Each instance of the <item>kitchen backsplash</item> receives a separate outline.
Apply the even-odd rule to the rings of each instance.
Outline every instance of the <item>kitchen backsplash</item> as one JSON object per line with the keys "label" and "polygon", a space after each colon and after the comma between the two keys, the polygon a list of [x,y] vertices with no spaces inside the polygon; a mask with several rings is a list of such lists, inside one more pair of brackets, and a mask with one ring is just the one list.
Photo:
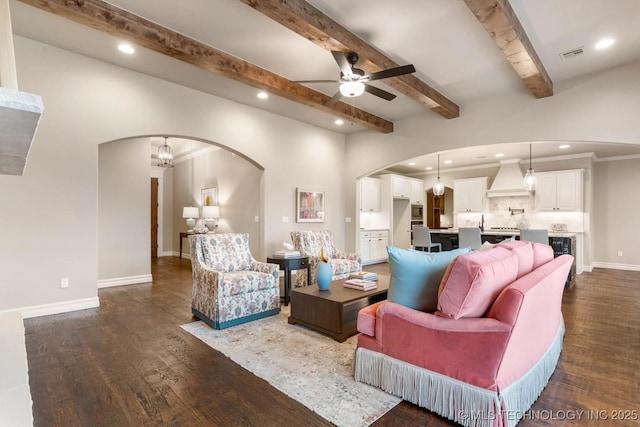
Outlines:
{"label": "kitchen backsplash", "polygon": [[[542,228],[551,229],[551,224],[566,224],[569,231],[579,232],[583,231],[584,223],[584,212],[536,212],[534,204],[535,200],[533,196],[521,196],[517,197],[498,197],[489,199],[488,206],[488,211],[484,213],[484,226],[486,230],[492,227],[517,227],[519,221],[529,222],[529,228]],[[482,218],[482,213],[459,213],[455,215],[454,227],[475,226],[479,226]],[[510,209],[524,209],[524,213],[511,215]]]}

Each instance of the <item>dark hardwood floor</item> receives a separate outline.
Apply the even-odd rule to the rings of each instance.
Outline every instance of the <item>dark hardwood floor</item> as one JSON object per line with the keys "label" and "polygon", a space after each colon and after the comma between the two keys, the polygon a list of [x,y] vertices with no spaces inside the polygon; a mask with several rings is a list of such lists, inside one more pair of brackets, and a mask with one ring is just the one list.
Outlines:
{"label": "dark hardwood floor", "polygon": [[[176,258],[160,258],[152,262],[153,283],[99,290],[100,308],[25,320],[30,385],[35,426],[325,426],[331,424],[182,330],[179,325],[192,321],[190,310],[191,278],[190,261]],[[640,272],[597,270],[577,276],[576,287],[565,292],[563,307],[567,329],[564,347],[557,369],[543,393],[519,426],[577,425],[637,426],[640,408]],[[447,426],[451,423],[421,408],[403,402],[376,422],[374,426]],[[365,267],[380,273],[388,273],[388,264]],[[595,422],[597,417],[608,418],[607,423]]]}

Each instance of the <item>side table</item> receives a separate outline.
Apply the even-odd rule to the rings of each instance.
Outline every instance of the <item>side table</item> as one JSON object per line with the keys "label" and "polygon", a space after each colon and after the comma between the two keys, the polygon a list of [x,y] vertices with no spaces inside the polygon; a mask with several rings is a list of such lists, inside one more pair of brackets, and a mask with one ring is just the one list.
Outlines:
{"label": "side table", "polygon": [[303,269],[307,268],[307,283],[311,284],[311,271],[309,265],[309,257],[286,258],[276,257],[267,257],[267,263],[271,263],[279,265],[280,269],[285,272],[284,283],[284,303],[286,307],[289,304],[291,287],[291,271]]}

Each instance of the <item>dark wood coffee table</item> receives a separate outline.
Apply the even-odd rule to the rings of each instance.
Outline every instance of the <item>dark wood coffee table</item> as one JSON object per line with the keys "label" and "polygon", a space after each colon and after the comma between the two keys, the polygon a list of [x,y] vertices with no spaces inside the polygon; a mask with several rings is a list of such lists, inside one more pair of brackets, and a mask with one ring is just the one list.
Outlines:
{"label": "dark wood coffee table", "polygon": [[290,294],[291,304],[291,311],[288,320],[288,324],[299,324],[328,335],[339,342],[345,341],[348,337],[357,333],[357,317],[360,310],[365,307],[386,299],[389,285],[389,276],[379,275],[377,290],[363,291],[343,287],[344,280],[333,281],[329,290],[323,291],[314,285],[292,289]]}

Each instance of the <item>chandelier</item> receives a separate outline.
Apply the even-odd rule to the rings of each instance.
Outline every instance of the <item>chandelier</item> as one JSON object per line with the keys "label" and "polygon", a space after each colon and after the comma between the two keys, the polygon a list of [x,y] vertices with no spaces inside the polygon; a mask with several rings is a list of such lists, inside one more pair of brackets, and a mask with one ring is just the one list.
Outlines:
{"label": "chandelier", "polygon": [[166,167],[170,168],[173,167],[173,155],[171,147],[167,143],[168,137],[164,137],[164,144],[158,148],[158,166],[162,167]]}

